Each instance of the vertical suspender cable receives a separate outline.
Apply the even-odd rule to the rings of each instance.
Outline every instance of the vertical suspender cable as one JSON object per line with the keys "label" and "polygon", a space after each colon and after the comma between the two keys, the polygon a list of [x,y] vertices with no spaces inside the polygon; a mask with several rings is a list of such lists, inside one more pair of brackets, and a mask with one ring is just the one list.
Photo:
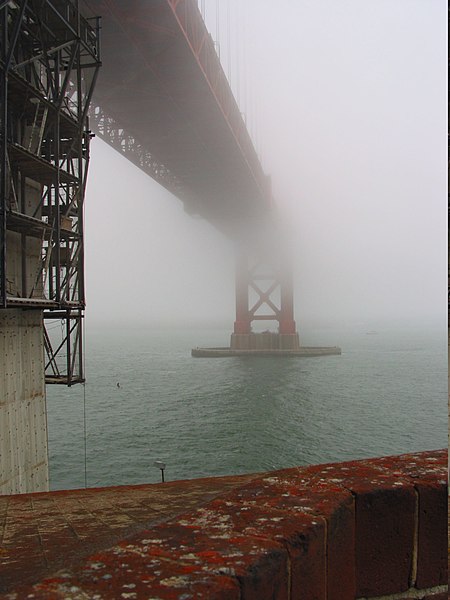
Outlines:
{"label": "vertical suspender cable", "polygon": [[231,11],[231,0],[227,0],[227,14],[226,12],[227,20],[227,72],[228,80],[231,87],[231,71],[232,73],[231,64],[231,25],[230,21],[231,21],[230,15]]}
{"label": "vertical suspender cable", "polygon": [[257,102],[255,91],[252,84],[252,104],[253,126],[253,135],[254,145],[257,152],[257,146],[258,142],[257,135]]}
{"label": "vertical suspender cable", "polygon": [[220,60],[220,7],[220,0],[216,0],[216,35],[217,53]]}
{"label": "vertical suspender cable", "polygon": [[235,14],[236,15],[235,22],[236,22],[235,29],[235,54],[236,76],[236,97],[239,108],[240,106],[240,89],[241,85],[240,78],[240,60],[241,44],[242,44],[240,32],[240,25],[241,27],[240,18],[240,14],[239,1],[236,5]]}
{"label": "vertical suspender cable", "polygon": [[242,6],[242,36],[243,44],[242,48],[243,52],[242,57],[243,83],[243,109],[245,116],[245,120],[248,124],[248,88],[247,81],[248,77],[247,60],[247,29],[246,25],[247,21],[247,14],[246,5]]}

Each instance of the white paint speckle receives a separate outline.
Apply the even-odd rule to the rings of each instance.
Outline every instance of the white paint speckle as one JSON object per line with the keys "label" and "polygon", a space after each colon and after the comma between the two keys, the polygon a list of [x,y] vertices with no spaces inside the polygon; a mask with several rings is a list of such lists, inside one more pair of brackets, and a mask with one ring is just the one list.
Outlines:
{"label": "white paint speckle", "polygon": [[141,540],[141,544],[145,545],[152,544],[162,544],[162,540],[160,539],[143,539],[145,540]]}
{"label": "white paint speckle", "polygon": [[279,482],[279,479],[275,477],[270,477],[262,480],[263,482],[271,484],[275,484]]}
{"label": "white paint speckle", "polygon": [[167,587],[182,587],[187,584],[187,579],[186,577],[178,576],[172,576],[174,577],[167,578],[160,581],[160,584]]}

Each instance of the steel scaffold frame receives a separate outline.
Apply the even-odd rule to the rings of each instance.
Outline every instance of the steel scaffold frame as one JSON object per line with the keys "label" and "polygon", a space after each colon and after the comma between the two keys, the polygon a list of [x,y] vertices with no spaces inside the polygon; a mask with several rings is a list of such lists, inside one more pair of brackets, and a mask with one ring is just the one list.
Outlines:
{"label": "steel scaffold frame", "polygon": [[[0,0],[0,120],[0,308],[38,309],[43,311],[47,382],[71,385],[84,381],[83,363],[82,320],[85,303],[84,280],[83,205],[88,173],[90,134],[88,126],[88,111],[100,65],[99,19],[87,20],[80,15],[78,0]],[[59,320],[60,327],[51,326]]]}

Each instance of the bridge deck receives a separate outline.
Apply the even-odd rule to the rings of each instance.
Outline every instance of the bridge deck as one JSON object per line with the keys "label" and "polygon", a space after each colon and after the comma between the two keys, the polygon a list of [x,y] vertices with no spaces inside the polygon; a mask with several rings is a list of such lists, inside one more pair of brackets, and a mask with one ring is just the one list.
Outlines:
{"label": "bridge deck", "polygon": [[213,43],[194,0],[127,0],[126,5],[118,0],[84,0],[85,13],[102,16],[102,67],[95,93],[93,125],[101,136],[183,200],[188,211],[203,216],[220,227],[235,220],[261,213],[271,205],[267,180],[214,48]]}

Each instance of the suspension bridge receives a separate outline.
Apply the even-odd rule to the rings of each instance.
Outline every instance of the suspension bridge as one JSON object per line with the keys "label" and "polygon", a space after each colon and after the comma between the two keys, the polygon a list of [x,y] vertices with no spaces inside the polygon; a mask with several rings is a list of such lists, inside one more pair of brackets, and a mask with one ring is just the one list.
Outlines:
{"label": "suspension bridge", "polygon": [[[340,353],[339,348],[302,348],[295,324],[292,277],[288,256],[280,250],[282,238],[269,178],[265,173],[196,0],[9,0],[0,2],[0,111],[0,323],[4,348],[0,354],[7,383],[1,421],[6,446],[0,452],[6,459],[4,489],[20,491],[44,489],[47,483],[45,383],[71,385],[84,382],[83,323],[85,305],[83,205],[88,174],[90,138],[95,133],[181,200],[188,213],[204,218],[236,243],[236,317],[229,347],[192,350],[193,356],[233,356],[237,354],[319,355]],[[29,440],[33,431],[39,443],[9,443],[11,431],[17,431],[17,439]],[[25,406],[33,405],[32,417],[21,414]],[[19,373],[16,367],[19,356],[23,369]],[[267,330],[253,331],[255,323]]]}
{"label": "suspension bridge", "polygon": [[[164,484],[169,488],[149,485],[12,496],[21,493],[49,491],[45,383],[71,385],[84,382],[81,325],[85,308],[83,204],[86,186],[92,130],[182,200],[188,212],[202,216],[237,243],[236,316],[230,349],[204,349],[204,356],[228,356],[236,353],[303,354],[339,354],[338,348],[301,348],[294,319],[292,276],[286,262],[275,251],[280,235],[270,187],[195,0],[0,0],[0,375],[0,487],[2,522],[2,578],[0,589],[17,597],[90,597],[98,592],[109,597],[136,597],[156,593],[162,597],[202,595],[211,598],[325,597],[329,598],[396,597],[447,598],[446,451],[437,451],[280,471],[274,477],[249,475]],[[254,321],[278,322],[275,333],[253,333]],[[55,340],[55,329],[43,323],[61,322],[61,340]],[[244,518],[241,505],[250,498],[251,504]],[[228,523],[218,537],[216,523]]]}
{"label": "suspension bridge", "polygon": [[[275,210],[269,177],[265,174],[244,120],[216,51],[216,45],[207,29],[196,0],[164,0],[151,3],[132,1],[125,5],[119,1],[85,0],[84,4],[92,15],[102,14],[102,68],[95,88],[91,110],[91,126],[95,133],[183,201],[186,211],[204,218],[236,241],[239,249],[236,271],[236,317],[231,344],[233,351],[300,351],[293,311],[293,292],[287,257],[279,258],[280,235],[276,232]],[[254,321],[278,322],[278,331],[263,336],[252,331]],[[203,352],[194,351],[195,356],[205,356]]]}

